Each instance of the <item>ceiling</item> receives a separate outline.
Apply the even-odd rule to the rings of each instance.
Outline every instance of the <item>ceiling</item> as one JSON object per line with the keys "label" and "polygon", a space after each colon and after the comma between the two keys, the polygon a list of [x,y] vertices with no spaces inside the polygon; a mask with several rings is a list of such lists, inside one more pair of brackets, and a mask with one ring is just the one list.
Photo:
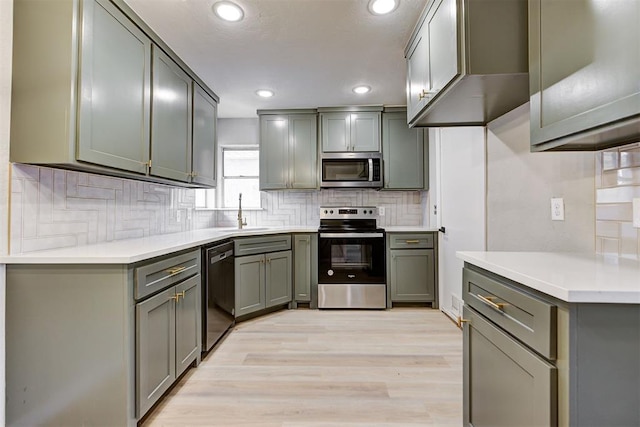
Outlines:
{"label": "ceiling", "polygon": [[[368,11],[368,0],[235,0],[244,10],[245,17],[242,21],[233,23],[221,21],[210,8],[217,0],[125,0],[130,6],[192,69],[220,97],[219,118],[255,117],[257,109],[318,107],[373,104],[402,105],[406,104],[404,47],[427,0],[401,0],[397,9],[389,15],[375,16]],[[268,99],[259,98],[254,92],[259,89],[271,89],[276,95]],[[373,88],[368,94],[358,95],[352,92],[353,87],[362,84]]]}

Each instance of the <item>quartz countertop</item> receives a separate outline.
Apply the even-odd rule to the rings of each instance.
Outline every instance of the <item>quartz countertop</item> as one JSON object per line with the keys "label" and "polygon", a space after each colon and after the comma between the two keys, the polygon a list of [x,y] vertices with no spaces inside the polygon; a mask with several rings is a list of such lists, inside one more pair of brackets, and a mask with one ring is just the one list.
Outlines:
{"label": "quartz countertop", "polygon": [[159,256],[231,238],[286,233],[316,233],[318,228],[309,226],[271,227],[247,227],[242,230],[231,228],[212,228],[123,240],[99,244],[25,253],[0,257],[0,264],[129,264]]}
{"label": "quartz countertop", "polygon": [[464,261],[566,302],[575,303],[609,303],[640,304],[640,262],[634,260],[610,256],[586,253],[509,252],[457,252],[457,257]]}

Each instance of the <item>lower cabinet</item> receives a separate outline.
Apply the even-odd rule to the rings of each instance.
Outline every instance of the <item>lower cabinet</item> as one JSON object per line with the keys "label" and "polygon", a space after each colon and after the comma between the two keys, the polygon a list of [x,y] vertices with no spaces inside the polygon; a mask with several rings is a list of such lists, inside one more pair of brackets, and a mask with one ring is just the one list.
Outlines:
{"label": "lower cabinet", "polygon": [[[290,234],[285,236],[257,237],[238,239],[234,242],[236,255],[235,262],[235,316],[238,317],[272,307],[292,302],[292,263],[291,240]],[[266,252],[273,249],[273,252]]]}
{"label": "lower cabinet", "polygon": [[464,377],[465,381],[464,396],[464,425],[477,427],[486,426],[524,426],[549,427],[557,425],[555,392],[557,379],[556,368],[551,364],[485,320],[471,309],[464,307],[464,318],[470,321],[464,332]]}
{"label": "lower cabinet", "polygon": [[389,248],[388,265],[388,282],[390,290],[390,302],[431,302],[432,306],[436,306],[436,277],[435,273],[436,257],[433,233],[408,234],[404,233],[387,233],[387,244]]}
{"label": "lower cabinet", "polygon": [[152,297],[136,305],[136,384],[137,416],[142,417],[186,369],[199,358],[200,316],[200,299],[201,275],[196,275],[175,286],[171,287]]}
{"label": "lower cabinet", "polygon": [[318,236],[315,234],[295,234],[293,237],[293,255],[294,265],[293,269],[294,281],[294,301],[308,303],[312,302],[311,293],[313,287],[317,287],[318,252]]}

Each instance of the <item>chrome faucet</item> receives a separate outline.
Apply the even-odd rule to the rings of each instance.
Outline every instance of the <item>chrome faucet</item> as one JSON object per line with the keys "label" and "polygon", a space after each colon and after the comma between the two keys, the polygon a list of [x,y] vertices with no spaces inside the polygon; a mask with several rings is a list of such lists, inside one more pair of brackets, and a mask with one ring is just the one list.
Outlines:
{"label": "chrome faucet", "polygon": [[244,228],[242,227],[247,225],[246,218],[243,222],[242,213],[242,204],[241,206],[242,200],[242,193],[239,193],[239,205],[237,221],[238,221],[238,229],[240,229]]}

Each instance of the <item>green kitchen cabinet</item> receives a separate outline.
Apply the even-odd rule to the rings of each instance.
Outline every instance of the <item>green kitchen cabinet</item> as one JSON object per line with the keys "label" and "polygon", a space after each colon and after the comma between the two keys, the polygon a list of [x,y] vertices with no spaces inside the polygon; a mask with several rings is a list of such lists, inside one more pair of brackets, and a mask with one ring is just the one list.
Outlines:
{"label": "green kitchen cabinet", "polygon": [[146,170],[149,154],[151,58],[151,40],[108,0],[84,1],[83,16],[83,34],[81,51],[79,111],[78,160],[143,174]]}
{"label": "green kitchen cabinet", "polygon": [[191,174],[193,183],[198,184],[212,188],[216,186],[216,162],[217,140],[217,101],[212,97],[198,84],[194,81],[193,86],[193,125],[192,158],[192,169]]}
{"label": "green kitchen cabinet", "polygon": [[532,151],[557,150],[596,150],[636,142],[640,139],[640,36],[640,1],[617,1],[614,8],[609,0],[578,0],[569,2],[562,0],[530,0],[529,5],[530,120]]}
{"label": "green kitchen cabinet", "polygon": [[199,363],[201,335],[201,289],[200,260],[200,247],[130,264],[15,264],[7,266],[6,295],[7,306],[6,351],[6,425],[57,425],[71,426],[98,425],[136,426],[148,410],[190,365]]}
{"label": "green kitchen cabinet", "polygon": [[293,300],[297,302],[311,303],[311,299],[312,288],[317,287],[318,275],[318,235],[315,233],[311,234],[293,234],[293,257],[294,293]]}
{"label": "green kitchen cabinet", "polygon": [[[209,181],[194,179],[192,164],[193,81],[217,104],[218,98],[122,0],[61,0],[54,2],[39,2],[28,0],[14,0],[14,43],[10,158],[12,162],[54,166],[103,174],[192,187],[213,186]],[[215,146],[215,137],[208,142]]]}
{"label": "green kitchen cabinet", "polygon": [[393,233],[387,233],[388,260],[387,264],[388,268],[389,304],[407,302],[431,303],[431,307],[437,307],[436,286],[436,253],[435,234],[431,232],[423,233]]}
{"label": "green kitchen cabinet", "polygon": [[235,314],[236,318],[268,308],[288,304],[292,301],[292,265],[291,236],[287,234],[256,237],[239,238],[234,240],[235,263]]}
{"label": "green kitchen cabinet", "polygon": [[266,308],[265,299],[265,259],[263,254],[254,255],[235,258],[235,316],[237,317]]}
{"label": "green kitchen cabinet", "polygon": [[381,108],[353,107],[344,112],[339,108],[319,108],[322,148],[322,152],[380,152],[381,118]]}
{"label": "green kitchen cabinet", "polygon": [[383,175],[384,181],[384,189],[405,190],[417,190],[428,189],[428,149],[425,149],[428,133],[423,129],[409,128],[406,122],[406,111],[382,112],[382,148],[384,171]]}
{"label": "green kitchen cabinet", "polygon": [[284,111],[264,110],[259,110],[260,122],[260,190],[288,189],[317,189],[317,110],[309,109],[307,110],[288,110]]}
{"label": "green kitchen cabinet", "polygon": [[[147,299],[142,300],[136,304],[136,386],[137,417],[142,417],[175,381],[194,361],[199,360],[201,333],[201,275],[197,274]],[[161,270],[155,269],[152,273],[158,282],[164,282],[171,279],[171,268]],[[155,264],[155,266],[164,266],[174,262],[170,259]]]}
{"label": "green kitchen cabinet", "polygon": [[157,48],[153,48],[153,55],[152,114],[151,151],[151,162],[150,173],[155,176],[186,182],[190,180],[191,174],[192,118],[192,79],[172,59]]}
{"label": "green kitchen cabinet", "polygon": [[426,5],[408,42],[405,51],[407,66],[407,122],[412,127],[429,127],[484,124],[527,102],[528,98],[527,21],[527,0],[429,0]]}

